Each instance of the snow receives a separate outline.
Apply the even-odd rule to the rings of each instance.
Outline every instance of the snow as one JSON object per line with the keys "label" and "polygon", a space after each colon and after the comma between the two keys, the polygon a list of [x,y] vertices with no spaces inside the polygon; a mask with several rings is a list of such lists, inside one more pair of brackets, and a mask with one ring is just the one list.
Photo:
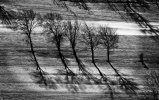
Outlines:
{"label": "snow", "polygon": [[[53,89],[49,88],[41,87],[39,84],[35,83],[35,77],[30,74],[34,71],[35,71],[35,67],[31,66],[24,65],[22,66],[10,66],[8,70],[15,74],[13,74],[15,79],[19,80],[20,82],[25,83],[25,89],[28,90],[34,91],[53,92],[69,92],[67,88],[66,89],[66,84],[57,84],[57,89]],[[99,85],[88,85],[84,84],[80,85],[79,85],[80,86],[84,88],[84,90],[79,90],[78,92],[95,93],[95,92],[100,93],[102,93],[103,89],[108,87],[101,85],[99,88]],[[52,78],[54,81],[54,78],[57,78],[57,75],[58,69],[60,69],[64,66],[57,66],[53,67],[41,66],[41,67],[45,72],[49,74],[48,78],[49,77]],[[114,76],[115,74],[111,67],[100,67],[101,71],[105,74],[112,80],[113,80],[117,77]],[[127,69],[121,69],[121,72],[124,74],[131,75],[133,74],[133,70]],[[87,69],[93,74],[98,74],[97,68],[96,70],[93,66],[91,66]],[[72,70],[77,73],[78,73],[79,69],[78,70],[77,66],[70,66],[71,70]],[[40,65],[44,65],[45,62],[43,62],[45,58],[46,61],[46,58],[38,57],[39,62],[40,60]],[[64,78],[63,76],[58,75],[59,77]],[[79,86],[78,85],[78,84],[74,84],[75,86]],[[73,60],[72,58],[72,62],[74,62]],[[84,63],[88,65],[90,64]],[[9,58],[12,59],[12,57]],[[50,60],[54,60],[52,59],[50,59]],[[69,60],[71,60],[70,58]],[[54,59],[55,60],[55,57]]]}
{"label": "snow", "polygon": [[[33,68],[31,66],[27,66],[28,69],[23,68],[23,66],[17,67],[19,66],[13,66],[8,69],[13,73],[14,73],[16,79],[20,81],[21,82],[26,82],[26,89],[36,91],[45,91],[62,92],[68,92],[67,88],[61,87],[63,86],[58,85],[58,89],[50,89],[42,87],[41,87],[37,84],[34,82],[33,78],[34,77],[29,74],[33,71]],[[87,21],[85,22],[89,25],[87,26],[91,26],[91,25],[96,27],[102,25],[108,25],[113,28],[117,28],[118,29],[117,32],[119,35],[145,35],[138,30],[142,29],[140,28],[134,23],[119,22],[105,21]],[[52,67],[42,66],[42,68],[45,72],[50,73],[57,73],[58,69],[60,69],[64,67],[58,64],[61,61],[55,60],[55,57],[54,59],[50,59],[56,61],[57,61],[57,66]],[[110,78],[112,79],[116,77],[112,77],[112,75],[115,75],[115,73],[110,66],[108,67],[100,67],[101,71],[103,71],[103,73],[109,76],[111,76]],[[86,87],[85,91],[88,92],[102,92],[100,88],[95,85],[86,85]],[[129,69],[121,69],[120,72],[124,73],[122,74],[133,75],[134,71],[135,70]],[[6,28],[2,26],[4,25],[0,25],[0,28],[1,32],[8,32],[9,34],[14,31],[10,30],[12,29],[8,29]],[[96,69],[90,65],[89,70],[92,72],[90,73],[96,74],[98,73]],[[46,60],[47,59],[40,57],[38,57],[39,62],[40,60],[40,65],[45,65],[45,62],[42,62]],[[39,27],[34,30],[34,31],[38,33],[41,33],[43,31],[42,27]],[[78,70],[77,66],[71,66],[71,68],[74,72],[78,73],[79,68]],[[71,64],[75,65],[75,61],[72,60],[72,59],[68,59],[71,60]],[[159,23],[151,23],[157,26],[159,25]],[[21,75],[17,73],[21,73],[24,74],[25,72],[25,75]],[[32,83],[27,83],[27,82],[31,82]],[[84,63],[87,65],[89,64]]]}
{"label": "snow", "polygon": [[[123,22],[107,21],[83,21],[79,20],[79,24],[80,22],[83,26],[84,22],[86,22],[88,26],[92,26],[96,27],[103,26],[107,26],[117,29],[117,34],[122,35],[146,35],[144,34],[139,30],[141,29],[143,29],[136,24],[137,23]],[[3,27],[5,25],[0,25],[0,28],[1,32],[12,32],[12,30],[7,28]],[[42,27],[38,27],[34,29],[35,33],[41,33],[43,32],[43,28]],[[159,28],[159,23],[151,22],[150,24],[154,25],[154,26]],[[149,35],[148,33],[147,35]]]}

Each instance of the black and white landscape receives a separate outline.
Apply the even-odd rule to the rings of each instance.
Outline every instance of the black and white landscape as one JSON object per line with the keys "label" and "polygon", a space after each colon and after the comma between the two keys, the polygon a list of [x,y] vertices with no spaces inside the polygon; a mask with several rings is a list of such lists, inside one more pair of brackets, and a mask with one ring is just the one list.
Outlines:
{"label": "black and white landscape", "polygon": [[159,63],[159,37],[158,39],[159,31],[159,5],[157,0],[116,0],[112,1],[108,0],[77,0],[79,1],[67,0],[62,1],[60,0],[1,0],[0,3],[0,81],[0,100],[159,100],[159,71],[158,67]]}

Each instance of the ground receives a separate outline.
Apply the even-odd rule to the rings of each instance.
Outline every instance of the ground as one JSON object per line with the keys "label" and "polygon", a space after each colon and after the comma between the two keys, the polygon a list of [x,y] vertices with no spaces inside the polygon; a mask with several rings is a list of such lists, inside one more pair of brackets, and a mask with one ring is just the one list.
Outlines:
{"label": "ground", "polygon": [[[104,95],[98,87],[92,85],[90,86],[83,84],[88,88],[80,93],[70,93],[67,89],[60,86],[56,89],[52,89],[46,88],[40,85],[35,82],[36,78],[31,74],[35,69],[31,61],[28,50],[29,50],[28,46],[23,42],[24,35],[11,30],[4,28],[1,24],[0,41],[0,99],[9,100],[53,100],[51,99],[58,100],[104,100],[109,98],[109,94]],[[107,12],[107,10],[96,10],[98,6],[91,4],[89,5],[95,13],[93,16],[86,11],[80,10],[74,7],[71,7],[80,13],[80,16],[85,16],[82,18],[89,20],[87,23],[96,25],[103,24],[108,25],[119,30],[116,32],[120,35],[119,38],[118,48],[112,50],[111,57],[111,61],[115,68],[116,68],[127,77],[131,78],[137,83],[139,88],[140,88],[139,93],[145,86],[145,76],[154,70],[158,71],[158,60],[159,55],[158,51],[158,43],[149,36],[149,35],[141,33],[137,24],[129,22],[129,23],[124,22],[120,19],[118,14],[110,12]],[[33,39],[34,41],[36,54],[41,67],[47,72],[53,76],[57,71],[57,69],[64,69],[60,61],[57,57],[57,51],[54,45],[47,43],[45,38],[39,34],[35,34]],[[70,14],[64,10],[60,9],[61,12],[59,12],[59,8],[51,5],[49,7],[48,4],[50,4],[50,0],[44,1],[30,0],[25,3],[21,1],[6,7],[11,8],[33,8],[36,12],[45,13],[51,11],[50,8],[55,12],[63,13],[66,17],[71,19]],[[106,51],[100,46],[95,52],[96,56],[96,60],[102,71],[104,73],[110,78],[114,78],[115,74],[111,68],[106,62]],[[84,47],[87,47],[79,42],[77,50],[80,58],[89,69],[95,74],[97,73],[93,66],[90,62],[90,54],[89,50]],[[77,71],[77,65],[73,59],[70,48],[68,43],[65,43],[63,47],[63,52],[65,56],[69,59],[71,68]],[[129,96],[125,94],[115,94],[115,99],[124,100],[133,100],[139,98],[133,95]],[[144,14],[152,17],[147,17],[153,21],[157,21],[152,23],[154,25],[158,28],[157,16],[156,18],[157,9],[156,13],[150,14],[146,11]],[[139,56],[142,52],[144,55],[144,59],[146,64],[149,68],[149,70],[145,69],[139,61]],[[120,88],[115,90],[120,91]],[[107,5],[105,9],[108,9]],[[108,21],[102,21],[106,19]]]}
{"label": "ground", "polygon": [[[45,88],[38,85],[40,84],[35,83],[35,79],[31,74],[35,69],[30,59],[28,50],[30,50],[25,43],[21,41],[24,36],[18,36],[21,34],[14,32],[8,32],[4,33],[3,31],[1,34],[1,73],[0,77],[1,93],[1,97],[5,99],[12,100],[23,99],[28,100],[37,98],[42,100],[46,99],[46,100],[54,98],[58,99],[63,98],[70,100],[71,99],[78,99],[82,100],[84,99],[88,100],[88,98],[91,100],[101,100],[110,96],[104,96],[100,89],[95,86],[90,86],[86,85],[87,89],[81,93],[77,93],[73,94],[68,92],[66,88],[61,88],[61,86],[58,86],[58,89],[53,89]],[[116,68],[127,77],[132,78],[136,82],[137,82],[142,91],[144,84],[145,79],[144,78],[146,74],[153,70],[158,70],[157,64],[158,60],[158,51],[157,44],[151,37],[142,35],[119,35],[119,41],[118,48],[113,50],[111,56],[111,61],[115,68]],[[56,53],[57,52],[55,46],[47,43],[43,37],[38,35],[33,37],[38,38],[38,39],[34,39],[36,55],[37,55],[39,63],[43,70],[51,74],[58,72],[56,69],[64,69],[59,59],[57,58]],[[113,78],[115,74],[111,68],[106,62],[106,52],[100,45],[96,52],[96,60],[102,71],[111,78]],[[97,72],[90,62],[90,53],[88,49],[85,49],[85,45],[78,42],[78,53],[79,57],[83,60],[88,68],[91,69],[94,74],[97,74]],[[71,50],[68,44],[69,43],[65,43],[63,47],[63,52],[66,57],[71,61],[70,66],[72,69],[77,70],[77,65],[74,61],[71,54]],[[144,53],[145,60],[146,64],[151,70],[146,70],[139,61],[139,53]],[[128,95],[122,95],[116,95],[116,98],[120,98],[125,97],[122,99],[130,99]],[[60,91],[60,95],[58,96],[59,93],[57,92]],[[85,94],[85,92],[88,93],[89,94]],[[9,39],[6,41],[4,40]],[[14,36],[14,38],[11,37]],[[41,41],[35,41],[39,40]],[[93,98],[92,96],[93,93]]]}

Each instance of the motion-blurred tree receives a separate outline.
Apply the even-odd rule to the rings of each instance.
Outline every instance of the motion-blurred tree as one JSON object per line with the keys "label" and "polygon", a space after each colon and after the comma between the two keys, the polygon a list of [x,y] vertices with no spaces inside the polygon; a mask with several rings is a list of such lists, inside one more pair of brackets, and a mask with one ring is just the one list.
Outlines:
{"label": "motion-blurred tree", "polygon": [[54,43],[58,51],[58,56],[60,57],[61,61],[63,64],[65,68],[66,72],[66,79],[68,82],[68,76],[73,76],[71,77],[75,76],[75,73],[68,67],[67,62],[68,62],[64,55],[63,54],[61,48],[63,42],[64,44],[65,37],[64,39],[65,34],[64,25],[62,20],[62,16],[58,15],[60,14],[52,13],[47,13],[44,17],[45,22],[44,27],[45,28],[44,32],[47,36],[49,40],[47,41],[51,41],[49,42]]}
{"label": "motion-blurred tree", "polygon": [[[141,32],[147,32],[153,34],[154,34],[157,36],[159,33],[158,29],[151,25],[149,21],[144,15],[145,14],[140,13],[137,8],[149,10],[146,8],[150,8],[150,5],[157,5],[158,7],[158,0],[155,0],[155,4],[153,0],[135,0],[132,2],[133,0],[123,0],[123,2],[118,2],[120,3],[113,2],[110,0],[100,0],[102,2],[109,5],[112,10],[116,12],[120,15],[121,15],[124,20],[127,20],[126,17],[129,16],[131,20],[137,23],[140,27],[144,28],[145,29]],[[78,31],[78,29],[75,25],[69,24],[71,23],[70,21],[67,28],[69,29],[69,35],[67,35],[72,37],[70,38],[69,38],[72,48],[75,53],[74,53],[76,60],[77,63],[78,61],[79,68],[83,70],[83,72],[87,72],[85,74],[88,72],[86,71],[84,66],[81,62],[76,53],[75,46],[76,48],[76,44],[77,34],[70,34]],[[96,1],[94,0],[69,0],[70,1],[74,3],[79,7],[86,10],[90,10],[90,9],[87,4],[87,2],[99,2],[99,0]],[[124,87],[126,86],[130,86],[127,84],[132,84],[132,86],[133,86],[133,83],[130,81],[126,79],[121,77],[119,73],[118,76],[120,76],[120,82],[122,85],[121,87],[126,89],[128,88],[133,89],[133,87],[129,87]],[[0,7],[0,12],[2,12],[1,15],[1,19],[4,20],[8,21],[9,19],[8,15],[9,15],[6,11],[1,5]],[[107,48],[107,60],[110,64],[112,66],[110,62],[110,56],[109,58],[111,46],[112,45],[116,43],[112,43],[109,45],[105,45]],[[62,6],[67,8],[70,11],[74,13],[73,10],[72,10],[67,6],[65,2],[62,3]],[[32,43],[31,39],[31,35],[28,35],[28,33],[26,34],[30,39],[29,38],[31,44]],[[112,38],[108,35],[107,39],[109,40],[113,40],[115,39]],[[121,13],[119,9],[121,7],[125,14]],[[106,30],[105,28],[101,28],[101,32],[104,32]],[[60,0],[53,0],[57,2],[63,2]],[[22,24],[22,26],[31,22],[29,21],[26,23]],[[101,38],[103,38],[102,41],[105,40],[104,36]],[[108,41],[105,41],[105,43],[103,42],[105,44],[107,44]],[[21,28],[23,29],[27,28],[25,27]],[[67,0],[63,0],[64,1],[68,1]],[[31,48],[34,48],[31,46],[30,44]],[[34,52],[33,55],[35,56]],[[33,60],[36,60],[36,56],[35,59]],[[25,21],[27,18],[25,19],[24,17]],[[74,15],[76,16],[75,13]],[[107,29],[110,30],[112,29]],[[120,1],[122,0],[118,0]],[[103,33],[102,35],[104,35]],[[117,71],[116,72],[117,74]]]}
{"label": "motion-blurred tree", "polygon": [[99,29],[98,34],[99,32],[101,39],[101,41],[100,41],[103,46],[107,49],[107,62],[110,62],[110,50],[116,47],[117,45],[119,36],[116,34],[116,30],[109,27],[106,27],[103,26],[99,27]]}
{"label": "motion-blurred tree", "polygon": [[31,52],[33,56],[35,63],[37,67],[37,70],[41,68],[40,67],[36,57],[33,45],[32,37],[32,33],[33,33],[35,28],[38,27],[38,26],[41,22],[40,18],[39,20],[37,16],[39,15],[34,12],[35,11],[29,10],[24,10],[21,12],[19,12],[16,20],[14,20],[13,25],[14,30],[18,30],[22,31],[21,33],[25,35],[26,35],[26,41],[30,46]]}
{"label": "motion-blurred tree", "polygon": [[90,27],[85,23],[84,27],[83,25],[83,30],[84,34],[81,36],[83,36],[83,40],[85,41],[82,41],[86,44],[87,48],[89,48],[91,50],[92,62],[98,71],[101,76],[103,76],[102,72],[100,70],[96,64],[95,59],[95,52],[94,54],[95,50],[99,44],[100,37],[99,36],[96,32],[95,28],[94,27]]}
{"label": "motion-blurred tree", "polygon": [[73,22],[69,21],[67,21],[65,29],[66,31],[66,35],[70,43],[72,50],[73,54],[77,64],[78,64],[79,69],[86,78],[91,79],[92,79],[92,77],[91,73],[87,71],[86,67],[81,60],[81,58],[80,60],[77,54],[76,47],[77,47],[77,43],[80,33],[80,26],[77,20]]}
{"label": "motion-blurred tree", "polygon": [[12,23],[13,27],[10,27],[14,30],[20,31],[22,35],[23,33],[26,37],[25,40],[30,47],[30,49],[32,56],[33,61],[36,66],[36,70],[39,71],[40,77],[41,75],[42,81],[43,81],[45,85],[47,85],[45,77],[43,76],[44,72],[41,68],[38,62],[35,52],[33,43],[32,39],[32,35],[34,31],[34,29],[40,25],[42,24],[40,23],[42,23],[40,14],[38,14],[31,10],[22,10],[21,12],[17,13],[18,15],[16,16],[16,20],[13,20]]}
{"label": "motion-blurred tree", "polygon": [[100,42],[100,35],[98,35],[96,31],[98,31],[93,27],[88,26],[85,22],[85,24],[83,28],[83,32],[84,32],[83,36],[84,42],[86,45],[87,47],[88,45],[87,49],[88,48],[91,50],[92,62],[93,63],[95,67],[98,71],[101,77],[101,82],[98,83],[102,83],[103,80],[104,82],[108,88],[110,93],[110,96],[112,100],[114,99],[113,96],[113,92],[114,92],[110,84],[109,84],[111,80],[108,80],[108,77],[103,73],[102,72],[97,65],[95,59],[95,52],[94,54],[95,50],[100,43],[99,40]]}
{"label": "motion-blurred tree", "polygon": [[121,74],[123,73],[121,73],[112,65],[110,61],[110,56],[109,58],[110,54],[110,50],[116,47],[117,47],[117,46],[119,35],[116,34],[116,30],[111,28],[107,26],[101,26],[100,28],[99,26],[99,31],[98,31],[100,35],[101,39],[100,43],[107,49],[107,61],[111,67],[115,72],[117,77],[118,77],[118,82],[120,86],[120,88],[126,92],[127,94],[131,93],[130,94],[134,93],[132,94],[136,94],[136,92],[137,91],[134,91],[138,89],[137,84],[130,79],[126,78]]}

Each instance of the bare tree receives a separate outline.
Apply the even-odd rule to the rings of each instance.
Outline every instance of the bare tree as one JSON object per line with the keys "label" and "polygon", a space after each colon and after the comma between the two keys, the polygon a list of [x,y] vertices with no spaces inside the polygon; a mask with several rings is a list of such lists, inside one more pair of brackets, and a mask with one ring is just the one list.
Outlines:
{"label": "bare tree", "polygon": [[32,54],[32,58],[37,70],[39,75],[41,76],[42,80],[43,81],[45,85],[47,85],[45,77],[43,76],[44,72],[41,68],[38,62],[35,52],[32,39],[32,33],[33,33],[35,28],[39,26],[41,24],[40,15],[36,14],[34,11],[30,10],[22,10],[21,12],[17,13],[18,15],[17,14],[17,19],[12,22],[12,23],[14,27],[11,27],[15,30],[18,30],[19,31],[26,36],[26,39],[25,39],[27,43],[28,45],[29,43],[31,54]]}
{"label": "bare tree", "polygon": [[118,81],[121,89],[125,91],[127,94],[132,93],[136,94],[135,90],[139,89],[137,88],[137,84],[130,79],[126,78],[121,74],[123,73],[121,73],[111,64],[109,54],[110,56],[110,50],[116,47],[116,44],[117,46],[119,36],[116,34],[116,30],[113,29],[109,27],[101,27],[103,26],[99,27],[99,33],[101,37],[101,43],[107,50],[107,61],[111,67],[115,72],[118,78]]}
{"label": "bare tree", "polygon": [[60,57],[61,61],[63,64],[65,68],[66,72],[66,77],[68,81],[68,75],[73,76],[75,76],[75,73],[72,71],[71,70],[68,66],[67,64],[67,60],[64,56],[61,49],[61,46],[64,41],[64,38],[65,32],[62,20],[62,16],[58,15],[60,14],[53,13],[49,13],[44,16],[45,23],[44,27],[45,29],[44,33],[46,33],[49,39],[49,41],[50,41],[55,44],[56,47],[58,51],[58,56]]}
{"label": "bare tree", "polygon": [[95,53],[94,52],[97,47],[99,44],[100,36],[95,33],[96,31],[94,27],[89,27],[85,22],[85,25],[83,29],[84,35],[83,33],[84,44],[85,42],[86,46],[89,46],[86,48],[90,48],[91,52],[92,63],[93,63],[95,67],[98,71],[101,77],[101,80],[105,81],[104,82],[108,87],[110,94],[111,99],[113,100],[114,99],[113,96],[113,90],[110,84],[109,85],[109,81],[112,81],[107,79],[109,78],[104,74],[103,74],[99,68],[96,64],[95,59]]}
{"label": "bare tree", "polygon": [[90,27],[85,23],[83,30],[84,34],[83,35],[84,42],[87,46],[87,49],[88,47],[91,51],[91,54],[92,62],[98,71],[101,76],[103,76],[102,72],[100,70],[96,64],[95,59],[95,52],[94,54],[95,50],[99,44],[100,37],[98,37],[100,36],[95,33],[96,31],[94,27]]}
{"label": "bare tree", "polygon": [[83,75],[89,79],[91,79],[91,75],[92,77],[91,73],[89,73],[86,69],[86,67],[83,63],[79,58],[76,51],[77,42],[79,35],[79,29],[80,27],[77,21],[77,20],[73,23],[70,21],[69,20],[66,24],[65,30],[66,28],[67,33],[66,34],[70,43],[74,57],[78,65],[79,69],[82,73]]}
{"label": "bare tree", "polygon": [[24,34],[28,37],[25,38],[27,38],[26,40],[29,45],[30,45],[30,49],[34,60],[37,68],[36,68],[37,70],[41,68],[40,67],[36,57],[34,48],[32,39],[32,35],[34,28],[36,28],[39,24],[41,21],[35,17],[37,17],[37,15],[34,11],[30,10],[23,10],[23,11],[19,13],[19,17],[16,21],[15,19],[14,25],[17,31],[18,30],[22,31],[22,34]]}
{"label": "bare tree", "polygon": [[116,47],[117,45],[119,36],[116,34],[116,30],[109,27],[107,27],[101,26],[100,28],[99,26],[99,31],[98,31],[101,37],[101,41],[100,41],[103,46],[107,49],[107,62],[110,62],[110,50]]}

